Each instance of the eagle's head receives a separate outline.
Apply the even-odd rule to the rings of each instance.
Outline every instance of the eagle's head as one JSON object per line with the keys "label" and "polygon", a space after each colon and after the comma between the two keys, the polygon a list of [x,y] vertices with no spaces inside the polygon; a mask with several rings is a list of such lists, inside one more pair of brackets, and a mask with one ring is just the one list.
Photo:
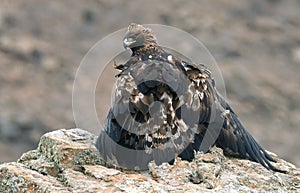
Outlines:
{"label": "eagle's head", "polygon": [[131,50],[135,50],[142,47],[149,45],[153,45],[153,46],[157,44],[156,38],[152,32],[150,28],[147,28],[139,24],[133,23],[131,23],[128,28],[128,30],[123,39],[123,45],[125,49],[130,48]]}

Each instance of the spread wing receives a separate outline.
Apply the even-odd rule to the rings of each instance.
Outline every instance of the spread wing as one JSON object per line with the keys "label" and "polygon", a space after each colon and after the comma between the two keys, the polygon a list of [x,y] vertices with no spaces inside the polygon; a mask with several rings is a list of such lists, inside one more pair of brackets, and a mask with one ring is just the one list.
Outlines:
{"label": "spread wing", "polygon": [[225,154],[251,160],[259,163],[268,169],[279,172],[285,172],[273,166],[269,161],[276,162],[276,160],[269,155],[257,142],[245,128],[238,117],[233,110],[229,105],[224,99],[220,99],[226,104],[225,109],[226,107],[226,112],[223,117],[225,117],[222,129],[216,142],[216,145],[222,148]]}
{"label": "spread wing", "polygon": [[[189,65],[186,65],[190,72],[190,77],[193,82],[198,82],[202,83],[202,88],[198,91],[203,93],[203,98],[200,106],[195,108],[201,108],[201,110],[199,121],[199,128],[202,132],[202,135],[197,134],[194,141],[180,156],[188,160],[194,157],[192,150],[199,150],[200,145],[204,142],[204,132],[210,133],[213,137],[217,137],[215,143],[218,147],[222,148],[225,154],[251,160],[259,163],[268,169],[280,172],[285,172],[274,167],[269,161],[276,162],[256,141],[245,128],[233,110],[224,98],[217,91],[210,73],[204,66],[197,67]],[[202,116],[206,114],[211,116]]]}

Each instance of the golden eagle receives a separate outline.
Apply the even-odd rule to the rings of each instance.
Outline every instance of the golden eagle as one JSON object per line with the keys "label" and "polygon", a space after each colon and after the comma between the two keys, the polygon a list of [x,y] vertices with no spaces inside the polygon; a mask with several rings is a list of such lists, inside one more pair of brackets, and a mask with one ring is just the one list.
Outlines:
{"label": "golden eagle", "polygon": [[[129,24],[128,30],[123,40],[123,48],[130,48],[132,52],[130,59],[124,64],[119,64],[114,67],[121,71],[117,76],[114,104],[110,109],[105,123],[105,127],[100,134],[96,145],[101,154],[105,159],[114,161],[121,165],[131,164],[132,168],[144,161],[146,164],[153,159],[160,163],[167,161],[171,164],[176,154],[184,160],[192,161],[195,151],[208,151],[200,147],[205,138],[209,148],[214,145],[223,149],[225,155],[235,156],[257,162],[266,168],[274,171],[283,172],[272,165],[269,161],[276,162],[255,140],[244,127],[236,114],[226,101],[217,90],[211,72],[203,65],[196,65],[170,53],[158,45],[156,38],[150,29],[138,24]],[[126,149],[139,152],[144,154],[127,154]],[[125,163],[126,159],[131,161],[133,163]]]}

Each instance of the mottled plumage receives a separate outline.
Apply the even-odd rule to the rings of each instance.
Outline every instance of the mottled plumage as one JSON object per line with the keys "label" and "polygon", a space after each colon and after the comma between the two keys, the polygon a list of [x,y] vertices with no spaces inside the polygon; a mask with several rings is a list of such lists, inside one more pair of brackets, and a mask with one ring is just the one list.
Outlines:
{"label": "mottled plumage", "polygon": [[[270,163],[275,161],[254,139],[246,130],[235,113],[229,105],[216,89],[213,77],[208,69],[203,65],[198,65],[189,63],[167,52],[158,46],[156,38],[153,34],[150,29],[137,24],[131,24],[124,38],[123,42],[124,48],[130,48],[132,52],[131,58],[124,64],[115,65],[115,68],[121,71],[117,76],[116,88],[114,98],[114,106],[111,107],[106,120],[105,129],[101,132],[97,142],[97,147],[101,153],[104,145],[103,136],[105,132],[111,139],[119,145],[134,150],[144,150],[147,154],[151,154],[155,148],[163,151],[167,149],[174,154],[180,154],[178,156],[185,160],[191,161],[194,157],[195,151],[201,150],[200,145],[207,130],[218,135],[210,146],[216,145],[224,150],[225,154],[255,161],[261,164],[268,169],[281,172]],[[118,155],[106,155],[113,159],[117,159]]]}

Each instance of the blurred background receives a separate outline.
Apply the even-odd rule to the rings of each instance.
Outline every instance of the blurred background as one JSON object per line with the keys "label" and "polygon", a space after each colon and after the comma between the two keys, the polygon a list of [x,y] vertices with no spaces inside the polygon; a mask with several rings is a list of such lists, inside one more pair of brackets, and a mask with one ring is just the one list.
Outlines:
{"label": "blurred background", "polygon": [[[43,0],[15,0],[13,1],[0,1],[0,162],[13,161],[17,160],[24,152],[37,147],[40,136],[46,132],[62,128],[70,128],[75,127],[72,110],[72,87],[76,71],[83,57],[96,42],[112,32],[128,26],[130,22],[170,25],[185,30],[203,42],[215,58],[223,74],[227,91],[227,98],[249,131],[261,144],[266,149],[275,153],[300,167],[299,141],[300,130],[300,1],[269,0],[263,1],[220,0],[218,3],[210,1],[137,1],[108,0],[104,1],[56,0],[49,1]],[[117,72],[110,68],[100,81],[106,81],[97,90],[97,106],[99,117],[103,120],[109,107],[111,90],[115,80],[114,76]],[[83,128],[97,135],[101,128]]]}

